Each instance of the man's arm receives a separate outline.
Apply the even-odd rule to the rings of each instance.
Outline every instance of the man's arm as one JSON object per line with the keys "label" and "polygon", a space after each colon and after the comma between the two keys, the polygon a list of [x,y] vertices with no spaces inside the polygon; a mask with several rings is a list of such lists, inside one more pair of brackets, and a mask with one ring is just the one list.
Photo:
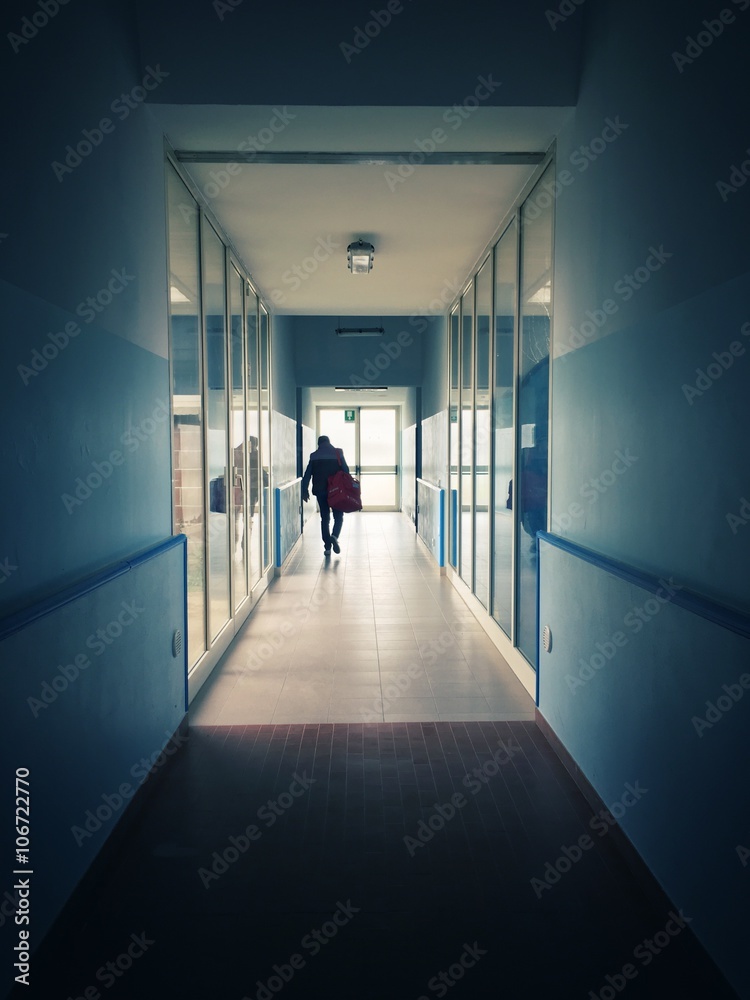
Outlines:
{"label": "man's arm", "polygon": [[301,492],[302,500],[306,503],[309,499],[309,494],[308,490],[309,484],[312,474],[312,463],[309,461],[302,480],[301,487]]}
{"label": "man's arm", "polygon": [[337,449],[341,460],[341,466],[343,470],[348,473],[350,472],[348,465],[344,456],[343,449]]}

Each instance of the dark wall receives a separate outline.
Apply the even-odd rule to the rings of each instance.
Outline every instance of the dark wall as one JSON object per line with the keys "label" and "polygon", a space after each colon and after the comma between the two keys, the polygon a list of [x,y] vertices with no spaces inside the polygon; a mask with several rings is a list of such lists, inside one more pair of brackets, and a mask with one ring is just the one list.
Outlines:
{"label": "dark wall", "polygon": [[423,346],[422,420],[446,409],[447,405],[449,372],[448,367],[448,351],[447,320],[445,316],[438,316],[429,318],[429,329],[424,333]]}
{"label": "dark wall", "polygon": [[[202,0],[164,0],[157,4],[138,1],[144,60],[166,65],[173,72],[159,99],[171,103],[450,106],[473,93],[478,76],[492,74],[501,83],[491,98],[492,105],[562,105],[575,103],[581,24],[579,13],[552,29],[545,12],[550,5],[542,0],[520,3],[509,0],[477,0],[464,10],[449,4],[422,5],[391,0],[391,20],[385,3],[354,5],[338,0],[324,4],[283,3],[260,6],[247,0],[219,5]],[[382,13],[378,25],[370,11]]]}
{"label": "dark wall", "polygon": [[288,417],[296,420],[296,394],[297,384],[294,351],[294,336],[288,316],[274,316],[272,322],[272,371],[273,405],[274,409]]}
{"label": "dark wall", "polygon": [[[364,317],[307,316],[301,317],[286,317],[294,336],[296,372],[298,383],[305,386],[356,386],[363,387],[368,385],[411,386],[422,385],[422,370],[423,330],[428,322],[422,317],[389,317],[382,318]],[[381,337],[339,337],[334,331],[339,327],[354,328],[380,326],[386,331]]]}

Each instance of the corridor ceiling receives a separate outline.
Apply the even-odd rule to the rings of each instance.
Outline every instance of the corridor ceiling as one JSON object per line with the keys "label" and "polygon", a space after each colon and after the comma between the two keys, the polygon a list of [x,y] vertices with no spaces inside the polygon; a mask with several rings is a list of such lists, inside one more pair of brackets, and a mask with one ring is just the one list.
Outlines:
{"label": "corridor ceiling", "polygon": [[[533,173],[539,160],[573,111],[569,108],[483,107],[472,100],[450,107],[171,106],[150,105],[189,177],[224,230],[272,310],[280,314],[361,316],[404,315],[436,311],[436,302],[446,304],[454,297]],[[310,155],[336,153],[403,154],[400,159],[375,165],[259,162],[291,151]],[[347,268],[346,245],[360,237],[375,246],[374,268],[369,275],[352,275]],[[436,163],[466,153],[538,154],[521,162],[494,164]],[[188,154],[216,152],[216,162],[194,162]],[[246,163],[237,149],[252,154]]]}

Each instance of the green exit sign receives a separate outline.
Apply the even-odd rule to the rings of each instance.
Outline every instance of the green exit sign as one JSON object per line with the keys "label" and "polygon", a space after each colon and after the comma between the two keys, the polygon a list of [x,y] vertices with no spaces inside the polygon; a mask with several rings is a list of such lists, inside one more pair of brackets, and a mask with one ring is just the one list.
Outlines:
{"label": "green exit sign", "polygon": [[345,422],[355,422],[355,409],[345,409]]}

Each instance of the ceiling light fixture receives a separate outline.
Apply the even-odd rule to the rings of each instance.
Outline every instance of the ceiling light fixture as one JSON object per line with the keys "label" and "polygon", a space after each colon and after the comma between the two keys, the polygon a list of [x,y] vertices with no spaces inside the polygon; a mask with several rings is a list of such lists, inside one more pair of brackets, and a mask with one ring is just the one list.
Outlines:
{"label": "ceiling light fixture", "polygon": [[388,390],[388,386],[366,386],[362,387],[354,386],[336,386],[333,391],[340,392],[384,392]]}
{"label": "ceiling light fixture", "polygon": [[366,274],[372,269],[374,257],[374,246],[360,239],[350,244],[347,248],[347,257],[348,267],[352,274]]}
{"label": "ceiling light fixture", "polygon": [[360,328],[347,328],[339,327],[335,329],[336,335],[342,337],[355,337],[382,336],[384,333],[384,327]]}

